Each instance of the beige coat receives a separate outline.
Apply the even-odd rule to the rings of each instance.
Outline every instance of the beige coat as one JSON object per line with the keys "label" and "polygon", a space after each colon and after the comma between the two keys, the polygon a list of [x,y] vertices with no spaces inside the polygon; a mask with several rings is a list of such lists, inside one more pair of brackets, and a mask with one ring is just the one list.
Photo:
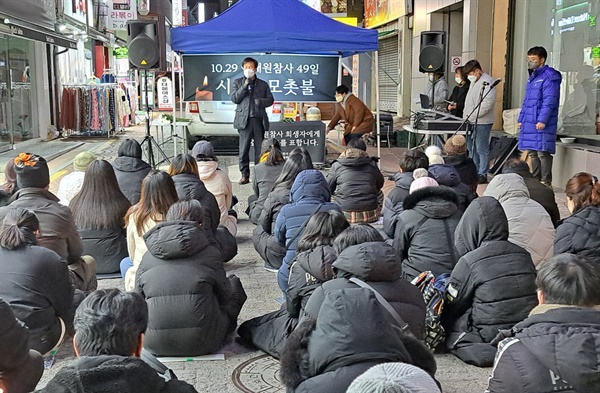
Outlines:
{"label": "beige coat", "polygon": [[232,206],[233,193],[231,180],[225,172],[217,169],[218,163],[215,161],[198,161],[199,178],[204,182],[206,189],[214,195],[218,204],[220,212],[220,220],[219,224],[227,228],[230,233],[235,236],[237,232],[237,217],[228,214]]}
{"label": "beige coat", "polygon": [[138,234],[132,215],[130,216],[127,225],[126,230],[127,244],[129,257],[134,266],[127,270],[125,277],[125,289],[128,291],[133,291],[135,287],[135,281],[137,270],[144,254],[147,250],[147,247],[143,237],[146,232],[158,224],[155,220],[149,219],[144,223],[142,235]]}

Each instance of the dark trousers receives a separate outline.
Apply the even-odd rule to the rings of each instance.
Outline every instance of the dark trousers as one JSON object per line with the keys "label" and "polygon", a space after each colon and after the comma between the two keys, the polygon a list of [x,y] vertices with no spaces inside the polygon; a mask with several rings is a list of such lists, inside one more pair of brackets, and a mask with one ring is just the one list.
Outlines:
{"label": "dark trousers", "polygon": [[249,153],[252,141],[253,139],[254,141],[255,164],[260,160],[261,147],[264,137],[265,130],[261,119],[257,118],[249,118],[246,128],[238,130],[239,136],[239,169],[243,177],[249,178],[250,174],[249,161]]}
{"label": "dark trousers", "polygon": [[552,181],[552,175],[553,155],[547,152],[541,151],[528,150],[528,153],[531,159],[532,171],[533,177],[547,185],[551,185]]}
{"label": "dark trousers", "polygon": [[350,133],[344,135],[344,139],[346,144],[346,147],[350,141],[350,140],[355,139],[360,139],[362,136],[362,134],[354,134]]}

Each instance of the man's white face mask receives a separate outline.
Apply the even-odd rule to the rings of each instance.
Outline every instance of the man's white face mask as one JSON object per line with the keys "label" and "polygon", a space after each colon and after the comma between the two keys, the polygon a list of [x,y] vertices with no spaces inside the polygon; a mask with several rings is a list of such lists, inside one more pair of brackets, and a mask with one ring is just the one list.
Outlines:
{"label": "man's white face mask", "polygon": [[473,75],[468,75],[468,79],[471,83],[475,83],[477,80],[477,76]]}
{"label": "man's white face mask", "polygon": [[344,96],[342,95],[337,95],[336,93],[335,98],[336,102],[338,102],[339,103],[343,101]]}
{"label": "man's white face mask", "polygon": [[244,76],[247,78],[251,78],[255,75],[255,71],[252,69],[244,69]]}

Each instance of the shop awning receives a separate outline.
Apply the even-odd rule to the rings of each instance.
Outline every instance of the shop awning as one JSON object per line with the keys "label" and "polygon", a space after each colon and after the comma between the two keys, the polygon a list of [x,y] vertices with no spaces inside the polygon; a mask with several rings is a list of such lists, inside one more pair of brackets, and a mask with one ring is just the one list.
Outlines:
{"label": "shop awning", "polygon": [[77,42],[64,36],[39,29],[36,29],[18,24],[8,19],[4,19],[5,24],[9,26],[9,30],[12,35],[46,43],[72,49],[77,49]]}

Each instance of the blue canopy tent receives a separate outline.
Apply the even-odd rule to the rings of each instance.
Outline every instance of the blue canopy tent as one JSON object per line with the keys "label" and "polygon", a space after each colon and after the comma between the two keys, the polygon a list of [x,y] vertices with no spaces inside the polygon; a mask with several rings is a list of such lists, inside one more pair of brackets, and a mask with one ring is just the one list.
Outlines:
{"label": "blue canopy tent", "polygon": [[[183,54],[253,53],[320,54],[336,54],[344,57],[363,52],[375,51],[375,69],[378,69],[378,31],[349,26],[329,18],[298,0],[241,0],[215,18],[201,24],[171,29],[171,46],[173,50]],[[376,80],[376,108],[377,124],[379,124],[379,97],[378,80]],[[378,150],[380,143],[378,131],[377,140]]]}

